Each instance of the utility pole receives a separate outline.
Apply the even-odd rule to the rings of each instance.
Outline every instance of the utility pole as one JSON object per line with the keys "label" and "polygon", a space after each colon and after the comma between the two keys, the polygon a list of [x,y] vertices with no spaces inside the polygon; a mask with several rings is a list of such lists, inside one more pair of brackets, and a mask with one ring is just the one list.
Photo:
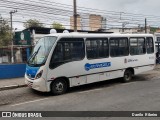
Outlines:
{"label": "utility pole", "polygon": [[73,0],[74,10],[73,14],[74,18],[74,32],[77,32],[77,11],[76,0]]}
{"label": "utility pole", "polygon": [[122,18],[122,13],[124,12],[120,12],[120,21]]}
{"label": "utility pole", "polygon": [[147,33],[147,19],[145,17],[145,33]]}
{"label": "utility pole", "polygon": [[1,14],[0,15],[0,32],[2,30],[2,26],[3,20]]}
{"label": "utility pole", "polygon": [[0,22],[1,24],[3,20],[1,14],[0,15]]}
{"label": "utility pole", "polygon": [[123,33],[126,25],[130,23],[128,22],[123,22],[122,25],[122,33]]}
{"label": "utility pole", "polygon": [[12,22],[12,14],[17,12],[17,10],[13,10],[9,12],[10,14],[11,27],[10,31],[11,37],[11,63],[14,63],[14,56],[13,53],[14,55],[13,48],[13,42],[12,29],[13,29]]}

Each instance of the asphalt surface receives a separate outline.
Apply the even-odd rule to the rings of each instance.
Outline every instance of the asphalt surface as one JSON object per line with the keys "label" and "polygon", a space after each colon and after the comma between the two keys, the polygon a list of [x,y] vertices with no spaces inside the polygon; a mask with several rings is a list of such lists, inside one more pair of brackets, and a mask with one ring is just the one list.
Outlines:
{"label": "asphalt surface", "polygon": [[119,83],[112,83],[114,84],[106,87],[103,84],[102,87],[99,87],[94,86],[94,88],[83,90],[75,91],[77,90],[72,90],[70,93],[58,96],[53,96],[50,94],[46,95],[46,94],[33,91],[27,88],[20,88],[15,90],[7,91],[9,93],[3,93],[1,98],[3,98],[6,103],[1,105],[0,110],[10,110],[31,111],[44,111],[44,107],[46,110],[53,111],[91,111],[129,111],[160,111],[160,90],[159,85],[160,87],[160,82],[157,78],[153,80],[137,81],[136,82],[124,83],[123,84]]}
{"label": "asphalt surface", "polygon": [[[109,81],[91,84],[73,88],[66,94],[58,96],[54,96],[49,93],[43,93],[32,90],[26,87],[8,90],[0,91],[0,111],[160,111],[160,81],[159,70],[155,70],[154,72],[150,72],[146,74],[141,74],[134,77],[132,82],[126,83],[120,83],[120,79],[116,79]],[[80,119],[78,120],[85,119],[89,120],[92,119],[98,120],[96,119],[122,120],[134,119],[145,120],[159,120],[160,118],[122,118],[113,118],[109,117],[105,118],[94,118],[87,117],[85,118],[46,118],[49,119],[58,119],[56,120],[63,119],[71,120]],[[23,118],[18,118],[21,119]],[[39,119],[41,118],[36,118]]]}

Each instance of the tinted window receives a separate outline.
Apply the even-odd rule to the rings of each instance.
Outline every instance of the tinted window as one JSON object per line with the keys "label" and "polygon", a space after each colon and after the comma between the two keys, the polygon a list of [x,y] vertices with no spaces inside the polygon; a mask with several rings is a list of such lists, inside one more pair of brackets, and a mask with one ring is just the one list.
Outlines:
{"label": "tinted window", "polygon": [[108,39],[106,38],[87,38],[86,43],[87,58],[89,59],[104,58],[108,57],[109,55],[109,54]]}
{"label": "tinted window", "polygon": [[160,37],[157,37],[157,41],[160,41]]}
{"label": "tinted window", "polygon": [[128,45],[128,38],[110,38],[110,54],[112,57],[125,56],[129,54]]}
{"label": "tinted window", "polygon": [[154,49],[153,38],[151,37],[147,37],[146,39],[146,43],[147,53],[154,53]]}
{"label": "tinted window", "polygon": [[132,55],[136,55],[145,54],[146,53],[145,40],[144,38],[130,38],[130,54]]}
{"label": "tinted window", "polygon": [[53,53],[50,65],[51,68],[53,68],[65,63],[68,62],[74,61],[81,60],[84,58],[85,54],[84,39],[80,38],[62,38],[57,44]]}

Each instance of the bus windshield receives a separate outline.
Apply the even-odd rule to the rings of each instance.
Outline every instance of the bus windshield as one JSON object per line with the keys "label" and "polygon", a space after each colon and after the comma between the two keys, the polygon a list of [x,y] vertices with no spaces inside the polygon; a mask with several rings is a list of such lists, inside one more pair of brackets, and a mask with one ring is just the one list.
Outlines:
{"label": "bus windshield", "polygon": [[46,60],[51,49],[55,42],[57,38],[57,37],[50,36],[46,36],[46,37],[41,38],[37,43],[34,48],[32,54],[29,59],[28,61],[28,65],[33,66],[40,66],[45,63]]}

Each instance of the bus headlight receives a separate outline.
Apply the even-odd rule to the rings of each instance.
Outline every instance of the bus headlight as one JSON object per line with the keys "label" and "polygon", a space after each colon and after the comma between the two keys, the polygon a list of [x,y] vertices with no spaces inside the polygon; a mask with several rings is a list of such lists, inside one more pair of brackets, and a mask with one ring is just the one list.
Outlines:
{"label": "bus headlight", "polygon": [[43,70],[41,70],[36,76],[35,78],[37,79],[41,77],[43,73]]}

